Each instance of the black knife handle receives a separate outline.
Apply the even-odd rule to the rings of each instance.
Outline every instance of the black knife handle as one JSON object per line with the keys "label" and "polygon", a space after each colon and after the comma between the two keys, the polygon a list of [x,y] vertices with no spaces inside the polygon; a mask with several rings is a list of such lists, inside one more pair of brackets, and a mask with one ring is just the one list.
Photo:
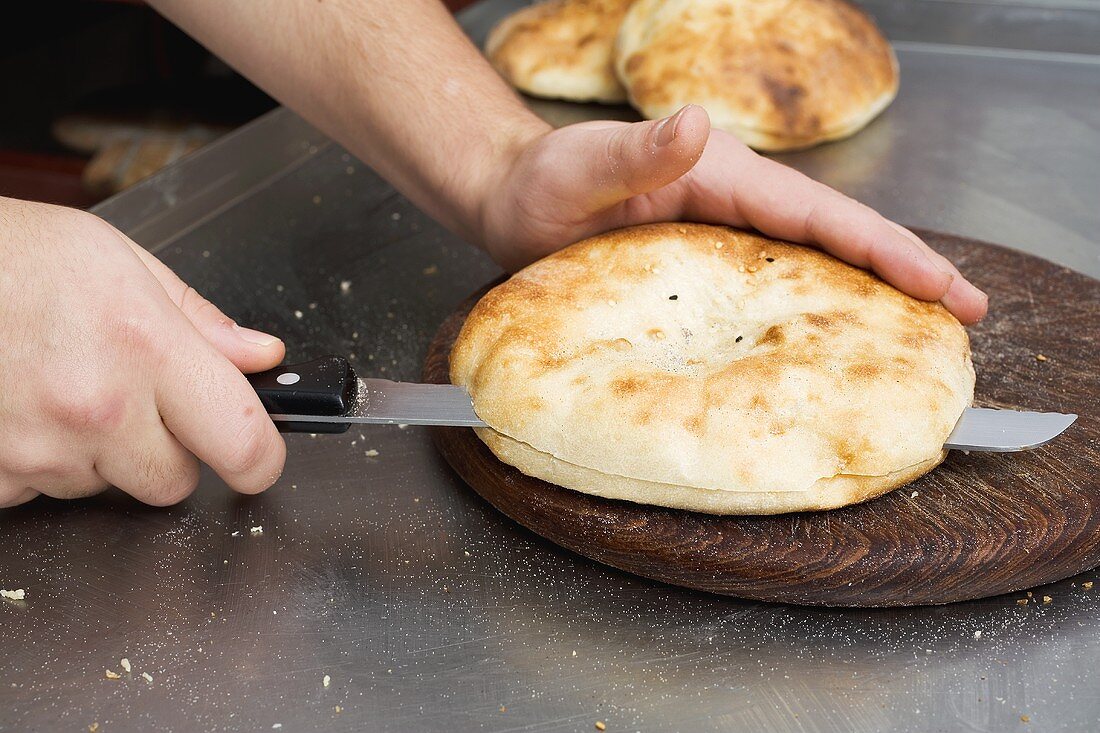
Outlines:
{"label": "black knife handle", "polygon": [[[345,358],[338,356],[327,356],[304,363],[280,366],[264,372],[248,375],[248,379],[269,414],[325,416],[344,416],[355,403],[358,382],[354,370]],[[284,422],[280,420],[277,424],[281,432],[314,433],[344,433],[351,426],[346,423]]]}

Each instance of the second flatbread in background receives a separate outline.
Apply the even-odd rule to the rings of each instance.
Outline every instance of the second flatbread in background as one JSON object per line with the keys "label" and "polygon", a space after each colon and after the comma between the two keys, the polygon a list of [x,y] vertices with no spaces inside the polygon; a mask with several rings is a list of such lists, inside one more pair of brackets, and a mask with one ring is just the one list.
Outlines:
{"label": "second flatbread in background", "polygon": [[522,9],[505,18],[492,30],[486,43],[485,53],[496,69],[516,88],[535,96],[576,101],[625,102],[628,96],[615,75],[612,60],[612,49],[621,20],[634,0],[549,0]]}
{"label": "second flatbread in background", "polygon": [[730,132],[752,147],[768,151],[791,150],[845,137],[861,129],[894,99],[898,86],[897,61],[889,44],[866,14],[844,0],[638,0],[624,17],[615,49],[616,69],[633,103],[647,118],[656,119],[670,115],[688,102],[706,107],[715,126]]}

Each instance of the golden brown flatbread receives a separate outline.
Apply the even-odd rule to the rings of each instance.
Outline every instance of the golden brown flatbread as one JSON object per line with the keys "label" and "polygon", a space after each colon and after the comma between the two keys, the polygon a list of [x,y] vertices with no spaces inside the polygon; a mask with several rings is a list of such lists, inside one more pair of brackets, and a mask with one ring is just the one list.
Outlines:
{"label": "golden brown flatbread", "polygon": [[499,458],[530,475],[582,492],[643,503],[721,514],[756,514],[838,507],[877,496],[932,469],[944,458],[943,443],[973,396],[974,377],[966,331],[941,305],[914,300],[869,274],[815,250],[724,227],[690,224],[658,224],[620,230],[579,242],[528,267],[486,295],[470,313],[451,354],[451,380],[471,391],[476,412],[490,426],[477,433]]}
{"label": "golden brown flatbread", "polygon": [[612,48],[622,18],[633,0],[547,0],[517,11],[503,20],[490,32],[485,51],[491,63],[515,87],[535,96],[576,101],[625,102],[628,96],[613,71]]}
{"label": "golden brown flatbread", "polygon": [[892,48],[867,15],[844,0],[638,0],[625,16],[619,31],[615,53],[616,70],[634,105],[651,120],[666,116],[691,102],[706,107],[716,127],[726,130],[754,148],[770,151],[798,149],[853,134],[886,108],[897,94],[899,69]]}

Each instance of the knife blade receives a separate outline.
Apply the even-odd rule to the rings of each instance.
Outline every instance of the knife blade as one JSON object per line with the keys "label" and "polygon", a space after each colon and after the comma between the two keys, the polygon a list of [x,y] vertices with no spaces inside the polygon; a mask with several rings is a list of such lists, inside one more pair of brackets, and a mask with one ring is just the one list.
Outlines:
{"label": "knife blade", "polygon": [[[401,382],[371,378],[358,378],[348,361],[336,355],[301,364],[284,366],[248,377],[270,416],[285,432],[342,433],[353,424],[391,424],[478,427],[488,426],[475,414],[469,394],[460,386]],[[966,409],[944,445],[945,449],[1003,452],[1029,450],[1049,443],[1073,423],[1078,416],[1067,414],[970,407]]]}

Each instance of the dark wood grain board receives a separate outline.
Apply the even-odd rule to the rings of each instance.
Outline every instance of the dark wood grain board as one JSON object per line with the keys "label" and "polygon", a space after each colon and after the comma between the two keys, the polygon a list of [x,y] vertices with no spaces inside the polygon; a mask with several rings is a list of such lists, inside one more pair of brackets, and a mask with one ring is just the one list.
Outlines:
{"label": "dark wood grain board", "polygon": [[[976,405],[1079,413],[1079,421],[1054,443],[1034,451],[1010,454],[952,452],[941,467],[910,485],[867,503],[838,510],[759,517],[721,517],[610,500],[571,491],[527,476],[497,460],[469,428],[435,428],[436,445],[457,473],[494,507],[534,532],[584,556],[639,575],[682,586],[760,600],[831,606],[890,606],[946,603],[995,595],[1059,580],[1100,564],[1100,282],[1043,260],[990,244],[929,232],[920,233],[991,296],[990,316],[970,331],[977,375]],[[446,382],[449,349],[480,292],[461,305],[440,328],[429,350],[424,377],[429,382]]]}

